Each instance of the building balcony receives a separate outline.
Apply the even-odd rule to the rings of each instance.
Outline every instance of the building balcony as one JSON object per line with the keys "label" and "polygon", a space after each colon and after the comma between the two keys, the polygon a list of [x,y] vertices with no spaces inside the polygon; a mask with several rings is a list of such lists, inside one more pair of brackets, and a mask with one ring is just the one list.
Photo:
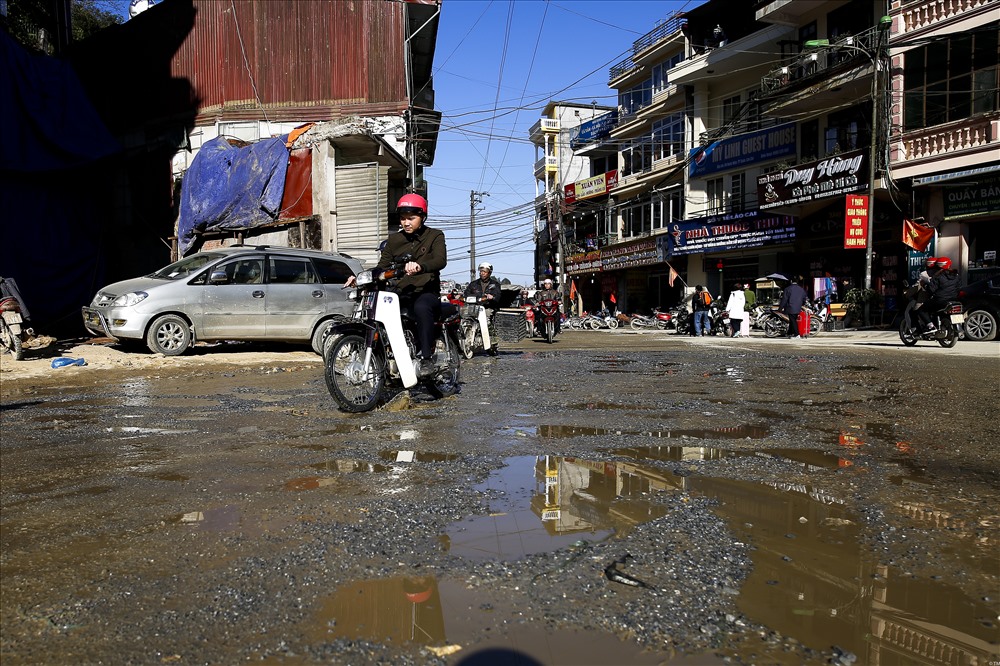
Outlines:
{"label": "building balcony", "polygon": [[980,10],[987,11],[988,6],[994,4],[993,0],[919,0],[905,3],[898,13],[900,18],[900,33],[912,36],[908,33],[918,32],[930,29],[939,24]]}
{"label": "building balcony", "polygon": [[903,134],[895,144],[890,158],[894,177],[901,178],[920,176],[928,173],[981,166],[995,163],[1000,152],[1000,112],[992,112],[950,123],[911,131]]}
{"label": "building balcony", "polygon": [[558,134],[560,130],[560,123],[559,119],[542,118],[529,129],[529,138],[532,142],[537,144],[542,142],[546,134],[551,135]]}
{"label": "building balcony", "polygon": [[547,173],[555,173],[558,169],[558,156],[554,155],[546,156],[536,161],[534,167],[534,174],[536,179],[543,179]]}
{"label": "building balcony", "polygon": [[773,62],[773,53],[779,49],[774,45],[779,39],[787,38],[795,29],[782,25],[774,25],[755,32],[717,48],[703,48],[692,45],[688,58],[680,63],[671,70],[670,79],[672,83],[692,85],[709,81],[716,72],[743,71],[755,67],[762,67]]}
{"label": "building balcony", "polygon": [[778,94],[791,93],[845,72],[854,73],[857,68],[864,67],[870,68],[879,47],[877,41],[880,37],[880,28],[875,27],[856,35],[846,36],[828,45],[810,48],[788,61],[772,68],[761,80],[761,95],[766,98]]}
{"label": "building balcony", "polygon": [[797,26],[802,23],[803,17],[827,4],[825,0],[758,0],[755,9],[755,19],[759,22]]}
{"label": "building balcony", "polygon": [[627,81],[630,75],[638,73],[642,66],[643,62],[648,62],[654,57],[655,47],[660,46],[678,37],[687,21],[680,15],[674,14],[658,24],[655,28],[633,42],[631,55],[611,67],[609,73],[609,87],[617,88]]}

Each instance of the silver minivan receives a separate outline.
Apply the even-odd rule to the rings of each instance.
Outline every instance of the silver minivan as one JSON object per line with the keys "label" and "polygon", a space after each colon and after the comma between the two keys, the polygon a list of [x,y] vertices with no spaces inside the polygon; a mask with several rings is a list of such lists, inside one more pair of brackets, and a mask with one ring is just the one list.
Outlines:
{"label": "silver minivan", "polygon": [[182,355],[194,342],[228,340],[309,343],[320,354],[323,334],[333,319],[351,315],[354,304],[343,284],[363,268],[358,260],[343,254],[283,247],[239,245],[200,252],[182,259],[146,276],[111,284],[99,290],[89,306],[82,308],[84,325],[92,334],[116,339],[144,341],[151,351],[168,355]]}

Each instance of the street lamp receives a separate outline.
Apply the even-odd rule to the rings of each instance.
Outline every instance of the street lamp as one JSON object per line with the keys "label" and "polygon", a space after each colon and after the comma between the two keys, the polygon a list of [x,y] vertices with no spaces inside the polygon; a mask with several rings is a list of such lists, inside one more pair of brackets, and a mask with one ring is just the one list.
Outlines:
{"label": "street lamp", "polygon": [[[882,36],[892,23],[891,16],[882,16],[878,24],[871,50],[856,45],[852,36],[834,46],[855,51],[870,57],[873,69],[871,94],[872,102],[871,133],[869,153],[869,180],[868,229],[866,241],[865,279],[864,286],[866,291],[864,305],[864,316],[866,325],[871,325],[870,310],[870,299],[867,297],[872,288],[875,193],[876,166],[878,156],[879,106],[881,92],[880,79],[880,67],[883,45]],[[803,45],[808,48],[822,48],[831,46],[829,39],[806,40]]]}

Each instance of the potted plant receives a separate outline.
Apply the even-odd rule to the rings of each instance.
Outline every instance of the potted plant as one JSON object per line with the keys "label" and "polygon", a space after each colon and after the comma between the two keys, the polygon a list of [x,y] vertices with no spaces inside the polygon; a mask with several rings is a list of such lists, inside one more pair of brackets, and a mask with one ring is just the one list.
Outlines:
{"label": "potted plant", "polygon": [[[865,320],[866,309],[869,317],[872,311],[881,307],[881,295],[873,289],[861,288],[850,288],[843,299],[847,309],[847,319],[852,322]],[[868,320],[865,324],[871,324]]]}

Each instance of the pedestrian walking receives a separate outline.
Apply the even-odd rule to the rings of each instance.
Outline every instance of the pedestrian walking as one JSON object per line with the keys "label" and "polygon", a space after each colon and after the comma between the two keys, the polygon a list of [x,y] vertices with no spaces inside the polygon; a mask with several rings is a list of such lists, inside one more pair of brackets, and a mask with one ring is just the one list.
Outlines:
{"label": "pedestrian walking", "polygon": [[742,325],[745,318],[745,297],[742,284],[736,282],[733,286],[728,298],[726,308],[729,314],[733,332],[731,337],[737,338],[742,336]]}
{"label": "pedestrian walking", "polygon": [[696,290],[693,298],[694,320],[694,332],[696,336],[708,335],[711,330],[711,326],[710,307],[713,299],[710,293],[701,285],[696,285]]}
{"label": "pedestrian walking", "polygon": [[808,298],[805,290],[802,285],[803,281],[803,276],[797,275],[792,279],[790,283],[783,291],[778,307],[779,311],[787,316],[789,324],[788,335],[788,339],[798,339],[801,337],[798,332],[798,320],[799,316],[802,312],[802,308]]}
{"label": "pedestrian walking", "polygon": [[745,315],[741,323],[741,328],[740,333],[742,337],[749,337],[752,317],[752,312],[756,304],[756,298],[755,293],[750,287],[750,283],[743,283],[743,290],[745,302],[744,308]]}

